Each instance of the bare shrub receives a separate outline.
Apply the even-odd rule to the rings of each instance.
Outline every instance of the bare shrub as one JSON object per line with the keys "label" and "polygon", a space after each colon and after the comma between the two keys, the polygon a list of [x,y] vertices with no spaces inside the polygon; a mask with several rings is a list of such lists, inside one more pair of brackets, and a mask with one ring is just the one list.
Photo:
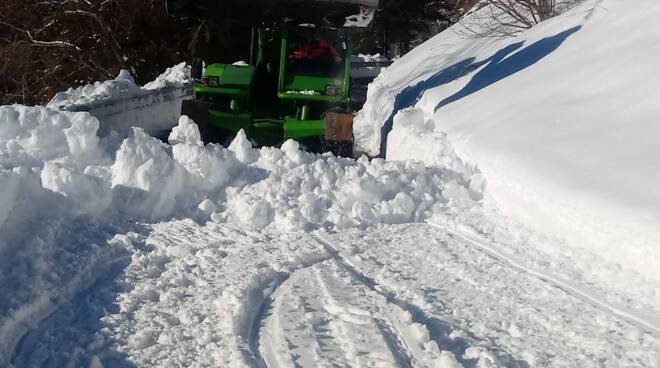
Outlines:
{"label": "bare shrub", "polygon": [[150,80],[167,67],[186,58],[190,35],[189,31],[193,26],[173,19],[165,14],[164,0],[64,0],[50,1],[28,0],[2,0],[0,4],[0,104],[15,103],[33,104],[46,102],[58,91],[77,85],[112,78],[117,75],[119,69],[127,69],[141,82]]}
{"label": "bare shrub", "polygon": [[462,27],[457,31],[467,36],[488,37],[507,37],[515,35],[537,24],[560,14],[579,3],[580,0],[481,0],[461,22]]}

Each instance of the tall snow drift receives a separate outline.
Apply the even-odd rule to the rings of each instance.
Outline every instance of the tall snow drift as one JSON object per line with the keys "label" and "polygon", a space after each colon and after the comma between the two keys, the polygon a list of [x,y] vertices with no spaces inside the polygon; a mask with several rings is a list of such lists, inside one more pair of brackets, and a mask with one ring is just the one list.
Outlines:
{"label": "tall snow drift", "polygon": [[[487,180],[487,192],[507,214],[546,233],[560,237],[577,246],[586,248],[628,268],[638,270],[651,278],[660,279],[657,268],[660,261],[660,131],[657,121],[660,114],[660,75],[657,71],[657,56],[660,52],[659,2],[652,0],[641,0],[634,3],[618,0],[587,1],[565,14],[540,24],[516,37],[496,40],[462,37],[459,24],[435,37],[403,57],[382,73],[369,90],[367,104],[356,119],[356,140],[359,149],[372,155],[384,153],[391,159],[417,158],[429,162],[443,162],[443,151],[432,137],[445,134],[461,157],[478,166]],[[412,119],[421,123],[407,122],[408,118],[394,118],[394,113],[406,107],[420,110]]]}

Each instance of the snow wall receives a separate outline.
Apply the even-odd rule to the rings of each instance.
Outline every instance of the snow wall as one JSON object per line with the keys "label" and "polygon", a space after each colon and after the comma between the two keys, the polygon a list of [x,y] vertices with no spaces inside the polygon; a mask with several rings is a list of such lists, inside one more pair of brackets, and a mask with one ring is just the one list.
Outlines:
{"label": "snow wall", "polygon": [[114,130],[124,136],[128,135],[132,126],[138,125],[144,128],[146,132],[154,136],[165,137],[171,128],[176,125],[181,112],[181,101],[192,96],[193,90],[193,84],[190,75],[190,69],[184,62],[167,70],[155,80],[141,87],[136,84],[128,71],[122,70],[114,80],[99,82],[76,88],[71,88],[67,91],[56,94],[47,106],[65,111],[78,112],[88,112],[97,118],[100,122],[99,135],[104,136]]}
{"label": "snow wall", "polygon": [[649,278],[659,280],[660,248],[660,150],[660,76],[658,72],[660,3],[653,0],[640,0],[633,6],[622,0],[590,0],[558,17],[542,23],[515,37],[500,39],[465,37],[461,23],[440,34],[404,56],[383,72],[369,88],[367,103],[355,121],[357,149],[374,156],[384,152],[389,160],[418,159],[430,163],[442,163],[447,140],[462,158],[478,166],[487,180],[487,193],[506,214],[542,232],[590,250],[627,268],[640,271]]}

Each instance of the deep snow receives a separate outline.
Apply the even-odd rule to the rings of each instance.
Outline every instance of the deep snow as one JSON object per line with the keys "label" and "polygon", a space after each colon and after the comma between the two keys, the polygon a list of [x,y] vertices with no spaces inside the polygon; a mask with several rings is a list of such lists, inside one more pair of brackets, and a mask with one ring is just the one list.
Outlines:
{"label": "deep snow", "polygon": [[400,59],[382,73],[369,89],[367,103],[356,119],[356,140],[362,151],[375,155],[386,152],[388,159],[419,159],[429,164],[446,162],[446,152],[455,150],[466,161],[477,166],[486,179],[488,194],[505,214],[542,232],[588,250],[650,279],[659,280],[660,248],[660,190],[659,132],[656,120],[660,114],[657,87],[660,83],[656,59],[660,52],[658,19],[660,7],[657,1],[643,0],[633,6],[622,0],[589,0],[565,14],[545,22],[513,38],[493,39],[464,38],[460,24],[428,41]]}

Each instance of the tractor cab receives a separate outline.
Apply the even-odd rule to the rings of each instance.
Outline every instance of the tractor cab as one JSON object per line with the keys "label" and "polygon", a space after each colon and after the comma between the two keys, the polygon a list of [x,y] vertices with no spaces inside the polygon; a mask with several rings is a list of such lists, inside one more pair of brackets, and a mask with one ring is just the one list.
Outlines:
{"label": "tractor cab", "polygon": [[296,94],[321,95],[341,98],[344,91],[347,62],[347,51],[349,42],[346,31],[333,28],[326,28],[307,25],[300,25],[286,32],[283,38],[285,60],[282,77],[283,83],[281,93],[288,94]]}
{"label": "tractor cab", "polygon": [[[331,151],[338,155],[349,157],[352,153],[352,114],[349,94],[351,39],[346,24],[355,24],[357,17],[368,17],[368,12],[358,2],[368,2],[373,5],[374,0],[278,0],[290,5],[288,13],[282,6],[265,7],[260,24],[252,24],[251,59],[249,63],[220,64],[205,59],[206,68],[200,61],[193,63],[193,76],[196,80],[193,99],[182,102],[182,114],[190,116],[199,126],[206,141],[226,143],[242,129],[255,144],[262,146],[276,146],[288,139],[295,139],[312,151]],[[168,0],[168,9],[178,8],[191,12],[191,3],[182,4],[180,0]],[[226,4],[224,9],[228,15],[226,2],[206,2],[204,13],[217,15],[210,5]],[[319,14],[330,14],[340,22],[330,22],[327,17],[319,18]],[[328,3],[336,5],[321,12],[312,9],[322,10],[323,5]]]}

